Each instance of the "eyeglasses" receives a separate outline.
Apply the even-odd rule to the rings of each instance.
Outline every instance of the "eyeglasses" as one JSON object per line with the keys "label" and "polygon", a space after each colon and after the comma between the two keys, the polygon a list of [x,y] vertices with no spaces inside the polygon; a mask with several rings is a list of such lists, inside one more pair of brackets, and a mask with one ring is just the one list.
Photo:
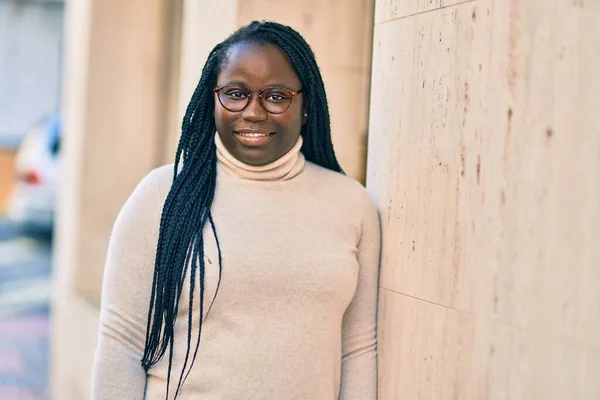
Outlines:
{"label": "eyeglasses", "polygon": [[231,112],[240,112],[246,108],[253,93],[258,93],[261,105],[268,112],[272,114],[282,114],[288,109],[294,97],[298,95],[303,90],[293,91],[280,86],[270,86],[258,91],[251,91],[243,87],[234,85],[226,85],[214,89],[222,106],[227,110]]}

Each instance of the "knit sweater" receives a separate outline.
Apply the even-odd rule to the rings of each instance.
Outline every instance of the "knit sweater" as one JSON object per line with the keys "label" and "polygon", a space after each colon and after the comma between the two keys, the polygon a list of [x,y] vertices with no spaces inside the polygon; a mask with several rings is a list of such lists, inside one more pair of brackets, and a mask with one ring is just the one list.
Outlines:
{"label": "knit sweater", "polygon": [[[201,342],[194,365],[177,399],[230,400],[266,399],[281,400],[374,400],[377,396],[377,355],[376,318],[380,245],[380,226],[377,212],[365,189],[353,179],[306,161],[301,151],[302,139],[285,155],[269,165],[257,167],[242,164],[228,152],[216,135],[218,162],[216,194],[211,208],[222,252],[222,281],[210,313],[204,308]],[[156,168],[140,182],[119,213],[110,238],[102,293],[99,338],[92,376],[92,400],[165,399],[169,353],[146,373],[141,366],[161,211],[172,181],[173,165]],[[173,362],[169,398],[173,398],[187,350],[189,277],[185,283],[175,328]],[[208,223],[205,229],[205,306],[212,301],[218,281],[218,255],[212,231]],[[197,337],[199,316],[197,284],[193,310],[192,357]]]}

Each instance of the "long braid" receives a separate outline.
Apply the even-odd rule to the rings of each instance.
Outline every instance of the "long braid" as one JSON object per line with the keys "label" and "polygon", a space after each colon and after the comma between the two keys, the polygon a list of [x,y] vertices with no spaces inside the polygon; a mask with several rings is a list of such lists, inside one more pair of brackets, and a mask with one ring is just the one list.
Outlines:
{"label": "long braid", "polygon": [[[256,21],[236,31],[212,50],[203,69],[199,82],[188,105],[181,127],[181,135],[175,156],[172,184],[162,210],[155,261],[151,298],[149,306],[144,354],[141,363],[146,371],[161,360],[169,349],[166,394],[168,400],[173,360],[175,323],[186,276],[189,268],[189,306],[186,354],[175,391],[175,398],[179,395],[196,359],[201,340],[203,321],[209,314],[220,287],[222,275],[222,255],[215,222],[210,212],[216,189],[217,160],[214,139],[216,127],[213,115],[215,104],[213,90],[220,70],[226,61],[229,48],[236,43],[250,42],[275,45],[287,54],[302,84],[305,99],[308,103],[308,121],[302,126],[303,145],[301,150],[307,160],[331,170],[343,173],[334,153],[331,137],[329,112],[323,81],[312,50],[300,34],[291,28],[277,23]],[[219,275],[215,294],[204,317],[205,270],[204,251],[204,228],[208,220],[217,246]],[[198,285],[200,318],[195,347],[191,358],[194,297]]]}
{"label": "long braid", "polygon": [[314,54],[309,46],[297,32],[288,27],[281,28],[280,26],[270,24],[264,27],[264,39],[269,42],[279,47],[287,54],[296,70],[303,86],[308,88],[308,108],[309,119],[303,130],[302,134],[304,141],[302,151],[307,160],[321,165],[329,169],[343,172],[336,159],[331,140],[330,125],[330,117],[324,85]]}

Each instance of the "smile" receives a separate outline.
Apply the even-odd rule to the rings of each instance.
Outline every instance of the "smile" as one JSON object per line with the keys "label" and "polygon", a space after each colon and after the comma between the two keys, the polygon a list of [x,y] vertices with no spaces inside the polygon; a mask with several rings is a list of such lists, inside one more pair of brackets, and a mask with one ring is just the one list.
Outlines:
{"label": "smile", "polygon": [[236,132],[236,134],[237,134],[244,137],[266,137],[271,135],[275,133],[269,133],[251,132]]}
{"label": "smile", "polygon": [[239,131],[234,131],[236,139],[243,145],[247,147],[255,147],[253,148],[261,147],[267,145],[271,140],[272,142],[275,132],[244,130]]}

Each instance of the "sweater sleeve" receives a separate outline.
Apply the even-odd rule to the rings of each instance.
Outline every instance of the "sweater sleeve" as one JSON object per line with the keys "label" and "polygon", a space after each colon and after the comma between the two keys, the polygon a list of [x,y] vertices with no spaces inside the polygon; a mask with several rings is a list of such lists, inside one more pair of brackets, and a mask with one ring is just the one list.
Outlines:
{"label": "sweater sleeve", "polygon": [[119,213],[112,231],[108,248],[103,281],[98,343],[95,353],[92,378],[91,400],[143,399],[146,385],[146,374],[141,364],[144,347],[148,308],[151,292],[155,253],[163,201],[157,182],[157,169],[140,182]]}
{"label": "sweater sleeve", "polygon": [[361,235],[358,247],[359,277],[355,294],[343,317],[342,338],[342,369],[341,386],[339,400],[375,400],[377,396],[377,309],[380,251],[381,247],[380,238],[380,224],[378,214],[372,203],[369,199],[366,215],[362,223]]}

